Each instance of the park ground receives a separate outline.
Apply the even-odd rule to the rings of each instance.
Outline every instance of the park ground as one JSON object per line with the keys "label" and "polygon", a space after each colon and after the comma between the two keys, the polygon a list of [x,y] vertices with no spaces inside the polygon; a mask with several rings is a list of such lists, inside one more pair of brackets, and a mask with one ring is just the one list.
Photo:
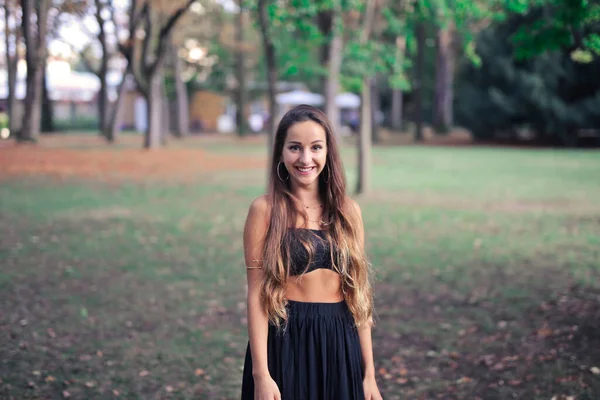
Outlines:
{"label": "park ground", "polygon": [[[0,399],[238,399],[246,341],[245,272],[243,264],[241,234],[249,202],[264,191],[266,147],[262,139],[213,136],[170,141],[166,148],[153,152],[141,151],[141,138],[129,135],[110,148],[96,137],[71,134],[43,138],[37,146],[0,142]],[[391,138],[373,149],[372,191],[356,199],[363,209],[368,252],[375,272],[376,325],[373,335],[378,384],[387,399],[560,399],[591,400],[600,398],[600,151],[471,146],[461,138],[433,140],[426,145],[408,145],[409,141]],[[356,181],[356,150],[349,142],[342,148],[350,190]]]}

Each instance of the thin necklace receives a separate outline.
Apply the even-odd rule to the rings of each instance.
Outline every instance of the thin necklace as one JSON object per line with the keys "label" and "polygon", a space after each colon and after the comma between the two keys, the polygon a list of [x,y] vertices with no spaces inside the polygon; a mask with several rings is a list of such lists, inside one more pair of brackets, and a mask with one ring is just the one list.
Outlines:
{"label": "thin necklace", "polygon": [[299,202],[302,204],[304,208],[309,209],[319,209],[323,207],[322,204],[320,204],[316,206],[309,206],[304,203],[301,201]]}

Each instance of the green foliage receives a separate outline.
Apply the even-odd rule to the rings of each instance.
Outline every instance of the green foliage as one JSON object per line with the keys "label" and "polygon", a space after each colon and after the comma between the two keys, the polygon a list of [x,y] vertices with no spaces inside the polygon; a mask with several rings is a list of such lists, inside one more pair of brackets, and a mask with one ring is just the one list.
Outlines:
{"label": "green foliage", "polygon": [[524,59],[538,55],[548,51],[563,49],[568,50],[574,54],[573,60],[580,62],[589,62],[600,54],[600,5],[597,1],[577,0],[568,1],[554,0],[540,0],[536,1],[514,0],[507,3],[509,11],[516,12],[526,17],[526,21],[514,35],[512,39],[516,46],[516,55],[518,59]]}
{"label": "green foliage", "polygon": [[528,130],[541,139],[564,144],[573,144],[577,142],[577,130],[600,126],[600,59],[595,59],[586,64],[573,61],[571,52],[567,50],[548,52],[522,60],[515,57],[516,45],[506,39],[517,33],[521,34],[523,26],[537,16],[528,15],[522,16],[514,15],[505,22],[487,29],[481,33],[477,41],[477,48],[482,62],[481,69],[470,65],[463,66],[458,78],[456,108],[458,122],[470,129],[478,138],[492,138],[500,135],[514,137],[519,130]]}

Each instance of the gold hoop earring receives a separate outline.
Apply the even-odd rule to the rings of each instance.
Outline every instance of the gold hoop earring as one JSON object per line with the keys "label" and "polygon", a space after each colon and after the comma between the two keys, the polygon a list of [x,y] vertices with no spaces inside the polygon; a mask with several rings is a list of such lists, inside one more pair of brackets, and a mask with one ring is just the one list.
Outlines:
{"label": "gold hoop earring", "polygon": [[288,177],[287,175],[286,179],[282,179],[280,173],[280,169],[281,161],[280,161],[277,166],[277,173],[278,177],[280,180],[280,181],[284,182],[288,180],[289,178],[289,171],[288,173]]}

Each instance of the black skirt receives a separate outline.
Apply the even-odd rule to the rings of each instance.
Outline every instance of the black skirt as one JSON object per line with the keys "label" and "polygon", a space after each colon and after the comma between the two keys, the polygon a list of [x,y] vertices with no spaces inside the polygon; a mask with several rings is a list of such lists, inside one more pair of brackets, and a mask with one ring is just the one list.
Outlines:
{"label": "black skirt", "polygon": [[[278,330],[274,325],[269,325],[267,351],[269,373],[279,387],[283,400],[364,400],[362,361],[361,351],[358,333],[354,323],[353,317],[344,301],[336,303],[312,303],[288,301],[288,323],[284,330]],[[241,400],[254,400],[254,383],[252,375],[252,364],[250,348],[248,343],[244,366]]]}

